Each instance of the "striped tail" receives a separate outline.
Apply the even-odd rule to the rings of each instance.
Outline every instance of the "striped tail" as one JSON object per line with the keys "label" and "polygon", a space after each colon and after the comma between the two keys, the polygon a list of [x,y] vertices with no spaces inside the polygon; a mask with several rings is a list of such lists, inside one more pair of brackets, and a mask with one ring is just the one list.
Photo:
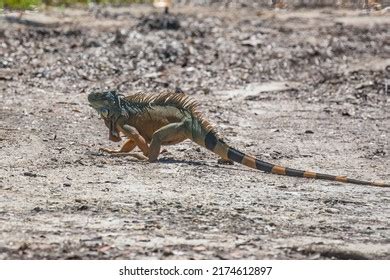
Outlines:
{"label": "striped tail", "polygon": [[213,131],[209,131],[205,136],[203,145],[208,149],[224,159],[228,159],[254,169],[260,170],[269,173],[288,176],[294,177],[311,178],[332,181],[336,181],[340,182],[381,187],[390,187],[390,184],[381,182],[370,182],[347,178],[346,176],[337,176],[313,172],[294,169],[272,164],[258,159],[252,156],[243,153],[229,146],[216,136],[216,135]]}

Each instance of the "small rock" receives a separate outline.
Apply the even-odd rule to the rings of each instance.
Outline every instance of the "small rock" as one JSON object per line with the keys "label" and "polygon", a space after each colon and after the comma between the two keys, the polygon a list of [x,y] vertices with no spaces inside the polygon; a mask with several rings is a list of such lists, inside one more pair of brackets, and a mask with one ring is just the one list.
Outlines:
{"label": "small rock", "polygon": [[340,213],[340,210],[335,208],[327,208],[326,207],[325,212],[333,214],[337,214]]}
{"label": "small rock", "polygon": [[202,245],[198,245],[198,246],[193,247],[193,251],[198,252],[206,251],[208,249],[206,247]]}
{"label": "small rock", "polygon": [[174,255],[174,254],[171,249],[165,248],[164,249],[162,253],[164,257],[165,255],[165,257]]}
{"label": "small rock", "polygon": [[24,251],[28,249],[29,249],[30,245],[29,247],[29,244],[24,242],[21,246],[19,246],[18,250],[20,251]]}
{"label": "small rock", "polygon": [[77,209],[79,211],[84,211],[89,209],[90,208],[86,205],[80,205],[82,206],[78,206]]}
{"label": "small rock", "polygon": [[39,176],[35,173],[31,172],[24,172],[23,175],[25,176],[32,177],[36,177]]}
{"label": "small rock", "polygon": [[36,207],[35,207],[31,210],[34,212],[40,212],[44,210],[40,207],[38,206]]}

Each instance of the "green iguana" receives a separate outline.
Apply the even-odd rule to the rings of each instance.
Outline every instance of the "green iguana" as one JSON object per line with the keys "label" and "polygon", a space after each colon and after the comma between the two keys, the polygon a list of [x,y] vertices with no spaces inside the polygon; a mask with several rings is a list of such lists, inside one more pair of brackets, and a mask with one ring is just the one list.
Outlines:
{"label": "green iguana", "polygon": [[390,187],[390,184],[379,182],[370,182],[347,178],[346,176],[336,176],[294,169],[272,164],[243,153],[227,145],[217,134],[215,128],[197,111],[197,103],[182,93],[161,93],[157,95],[150,95],[136,94],[128,96],[119,95],[116,91],[107,91],[103,92],[92,92],[87,96],[91,106],[100,114],[109,130],[109,139],[116,142],[121,140],[120,132],[128,138],[119,150],[113,150],[105,148],[99,149],[111,154],[118,153],[130,153],[137,145],[141,150],[144,156],[140,155],[135,157],[147,159],[151,162],[156,161],[160,153],[161,145],[171,145],[189,139],[213,152],[226,161],[233,161],[255,169],[270,173],[289,176],[311,178],[357,184],[384,187]]}

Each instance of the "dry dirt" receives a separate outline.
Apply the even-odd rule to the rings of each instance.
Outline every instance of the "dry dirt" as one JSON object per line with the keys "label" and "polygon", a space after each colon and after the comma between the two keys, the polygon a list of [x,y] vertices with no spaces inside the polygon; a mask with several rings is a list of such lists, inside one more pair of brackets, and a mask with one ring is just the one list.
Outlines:
{"label": "dry dirt", "polygon": [[294,167],[370,180],[390,181],[390,97],[389,72],[384,69],[390,65],[390,16],[379,13],[368,15],[356,11],[300,10],[291,12],[262,10],[191,9],[183,7],[173,11],[174,15],[163,19],[144,5],[127,8],[92,8],[88,10],[57,10],[22,16],[23,22],[1,15],[0,21],[0,259],[334,259],[390,259],[390,193],[388,189],[270,175],[238,165],[219,165],[214,155],[190,142],[169,147],[158,163],[151,164],[124,157],[116,158],[98,152],[99,147],[116,147],[107,140],[108,131],[87,103],[86,95],[94,88],[117,88],[123,93],[135,90],[157,91],[162,88],[181,88],[201,103],[201,109],[232,146],[268,161]]}

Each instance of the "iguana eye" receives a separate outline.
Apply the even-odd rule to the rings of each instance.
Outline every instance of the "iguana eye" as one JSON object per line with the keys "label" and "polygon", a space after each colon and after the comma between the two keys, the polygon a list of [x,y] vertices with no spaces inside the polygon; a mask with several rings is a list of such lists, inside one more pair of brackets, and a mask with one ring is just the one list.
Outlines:
{"label": "iguana eye", "polygon": [[102,117],[107,118],[109,113],[108,109],[104,108],[100,110],[100,113]]}

